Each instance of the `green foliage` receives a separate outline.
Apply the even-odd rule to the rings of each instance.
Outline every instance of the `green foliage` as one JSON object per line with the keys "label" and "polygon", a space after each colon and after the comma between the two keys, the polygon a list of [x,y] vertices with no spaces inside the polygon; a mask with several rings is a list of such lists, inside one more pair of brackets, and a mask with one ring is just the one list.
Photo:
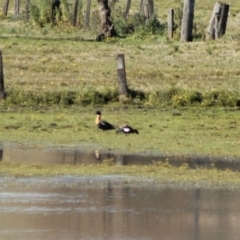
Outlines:
{"label": "green foliage", "polygon": [[[167,27],[166,24],[161,24],[157,16],[158,15],[153,14],[148,20],[144,15],[138,13],[130,14],[125,19],[124,16],[123,11],[121,7],[117,7],[112,13],[112,17],[114,24],[115,29],[119,35],[124,36],[133,34],[138,36],[139,37],[145,37],[151,35],[162,35],[164,34]],[[96,23],[98,23],[99,24],[100,23],[96,21]]]}
{"label": "green foliage", "polygon": [[31,4],[30,7],[30,19],[33,19],[34,23],[41,27],[42,27],[46,24],[50,23],[51,21],[51,1],[49,0],[43,0],[37,4]]}
{"label": "green foliage", "polygon": [[239,94],[235,92],[223,91],[214,91],[210,93],[205,95],[205,98],[203,104],[205,106],[213,106],[234,107],[238,105],[238,102]]}
{"label": "green foliage", "polygon": [[193,39],[197,39],[202,40],[204,41],[206,37],[206,25],[205,25],[201,22],[194,22],[193,29]]}
{"label": "green foliage", "polygon": [[[67,24],[71,23],[73,16],[70,9],[70,5],[67,0],[61,0],[61,7],[60,5],[61,13],[61,17],[58,17],[58,23],[67,23]],[[81,5],[80,6],[81,8]]]}
{"label": "green foliage", "polygon": [[177,40],[179,40],[181,33],[181,28],[183,13],[183,4],[179,2],[179,7],[175,9],[174,10],[174,28],[173,26],[174,34],[174,38]]}
{"label": "green foliage", "polygon": [[7,94],[5,104],[32,105],[62,105],[66,106],[71,105],[85,105],[106,104],[118,101],[118,96],[117,91],[107,89],[101,92],[91,89],[86,89],[80,92],[74,91],[45,91],[41,92],[27,91],[25,92],[20,89],[11,89]]}
{"label": "green foliage", "polygon": [[47,25],[48,24],[57,24],[59,25],[65,23],[69,24],[71,22],[72,16],[70,13],[69,6],[67,0],[62,0],[61,3],[60,10],[54,10],[56,11],[56,15],[53,20],[52,11],[52,0],[43,0],[35,4],[31,3],[30,8],[30,15],[31,15],[30,19],[32,19],[33,23],[37,25],[38,26],[43,27]]}
{"label": "green foliage", "polygon": [[133,19],[134,20],[132,25],[134,29],[134,35],[138,38],[143,38],[154,35],[165,35],[166,29],[167,29],[167,25],[164,23],[165,24],[161,24],[157,16],[158,15],[153,14],[149,19],[147,19],[139,14],[136,14]]}
{"label": "green foliage", "polygon": [[[141,104],[151,106],[170,106],[174,107],[195,106],[200,106],[211,107],[215,106],[230,107],[240,106],[239,94],[237,92],[219,91],[214,91],[204,94],[198,91],[192,90],[185,90],[174,87],[163,91],[144,92],[131,89],[129,91],[129,98],[125,102],[129,104]],[[86,105],[107,104],[117,102],[120,100],[116,89],[107,89],[100,91],[95,90],[91,88],[84,89],[80,92],[76,91],[45,91],[41,92],[27,91],[22,91],[21,89],[15,88],[7,92],[5,104],[32,105],[62,105],[66,106],[73,105],[81,105],[88,106]]]}

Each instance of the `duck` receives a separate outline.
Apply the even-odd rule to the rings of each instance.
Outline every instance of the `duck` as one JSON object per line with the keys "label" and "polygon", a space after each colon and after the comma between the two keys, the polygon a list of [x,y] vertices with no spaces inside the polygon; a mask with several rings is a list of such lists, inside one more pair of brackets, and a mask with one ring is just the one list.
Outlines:
{"label": "duck", "polygon": [[124,126],[119,126],[118,130],[115,132],[117,133],[121,132],[125,134],[125,135],[129,134],[133,134],[134,133],[139,134],[138,130],[131,127],[132,126],[126,125],[122,125]]}
{"label": "duck", "polygon": [[96,114],[97,115],[96,118],[95,123],[98,128],[104,131],[111,130],[115,130],[115,127],[113,125],[106,121],[101,120],[101,113],[100,111],[96,111],[95,115]]}

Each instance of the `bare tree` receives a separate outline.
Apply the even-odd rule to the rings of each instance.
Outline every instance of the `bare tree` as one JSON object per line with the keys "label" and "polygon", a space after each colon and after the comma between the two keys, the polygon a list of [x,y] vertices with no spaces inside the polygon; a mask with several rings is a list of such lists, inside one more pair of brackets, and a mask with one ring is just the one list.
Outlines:
{"label": "bare tree", "polygon": [[97,36],[96,40],[101,41],[103,38],[108,37],[118,36],[114,28],[114,26],[111,19],[111,10],[108,4],[108,0],[97,0],[98,4],[98,8],[100,16],[101,22],[101,33]]}

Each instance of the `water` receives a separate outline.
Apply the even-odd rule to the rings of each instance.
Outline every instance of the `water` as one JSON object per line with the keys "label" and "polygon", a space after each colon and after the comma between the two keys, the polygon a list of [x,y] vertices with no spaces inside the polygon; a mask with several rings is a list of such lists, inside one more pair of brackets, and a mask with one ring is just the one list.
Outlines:
{"label": "water", "polygon": [[64,187],[51,189],[47,187],[16,190],[11,188],[2,189],[0,193],[0,239],[6,240],[10,240],[14,239],[19,240],[31,239],[38,240],[46,239],[50,240],[81,239],[138,240],[156,239],[167,240],[230,240],[239,239],[240,231],[240,204],[239,199],[240,195],[240,191],[222,190],[190,189],[186,190],[182,189],[173,189],[168,187],[164,187],[160,189],[151,188],[129,187],[120,187],[114,188],[109,184],[101,188],[74,188]]}
{"label": "water", "polygon": [[73,165],[80,164],[89,164],[102,163],[106,159],[112,159],[116,165],[143,165],[152,164],[153,161],[157,162],[159,161],[164,162],[167,160],[171,164],[175,166],[179,166],[186,163],[192,168],[212,168],[212,167],[223,170],[227,168],[236,171],[240,171],[240,159],[222,158],[224,157],[219,158],[208,156],[187,156],[183,155],[169,156],[157,154],[141,153],[143,154],[131,154],[117,153],[110,151],[100,151],[98,150],[91,152],[82,151],[77,149],[27,149],[7,148],[0,150],[0,161],[7,162],[32,163],[43,164],[47,163],[54,164],[69,164]]}
{"label": "water", "polygon": [[[173,240],[230,240],[239,239],[240,231],[240,190],[188,188],[163,185],[157,187],[150,182],[134,186],[126,185],[124,179],[117,182],[118,176],[86,177],[79,177],[63,176],[48,178],[20,178],[0,177],[0,239],[7,240],[43,240],[76,240],[82,239],[93,240],[146,240],[150,239]],[[153,160],[158,161],[166,161],[166,156],[161,156],[145,154],[137,155],[118,154],[110,152],[83,152],[79,150],[55,149],[46,150],[9,148],[0,150],[0,161],[7,162],[66,164],[89,164],[100,163],[107,158],[112,158],[116,164],[122,165],[139,164],[137,165],[151,164]],[[177,166],[187,162],[191,168],[202,167],[211,168],[212,164],[219,169],[228,168],[239,171],[240,165],[238,160],[224,159],[216,159],[205,157],[167,156],[169,163]]]}

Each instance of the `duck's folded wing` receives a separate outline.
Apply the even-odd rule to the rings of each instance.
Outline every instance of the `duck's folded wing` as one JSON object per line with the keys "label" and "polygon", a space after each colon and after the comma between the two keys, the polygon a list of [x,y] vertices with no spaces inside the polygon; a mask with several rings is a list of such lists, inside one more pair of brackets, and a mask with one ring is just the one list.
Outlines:
{"label": "duck's folded wing", "polygon": [[131,129],[127,126],[123,126],[122,128],[124,132],[130,132]]}
{"label": "duck's folded wing", "polygon": [[101,126],[106,127],[112,127],[113,129],[113,125],[105,121],[101,121],[100,124]]}

